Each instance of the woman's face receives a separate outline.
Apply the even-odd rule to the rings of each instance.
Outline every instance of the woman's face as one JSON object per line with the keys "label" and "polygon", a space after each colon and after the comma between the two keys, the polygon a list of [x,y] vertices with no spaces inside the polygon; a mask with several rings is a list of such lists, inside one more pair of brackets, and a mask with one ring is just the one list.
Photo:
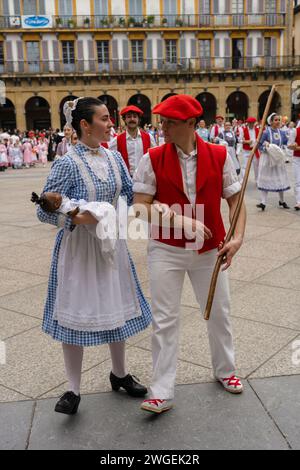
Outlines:
{"label": "woman's face", "polygon": [[281,121],[280,116],[276,115],[277,116],[274,116],[272,123],[272,127],[278,129],[281,125]]}
{"label": "woman's face", "polygon": [[73,132],[72,136],[71,137],[71,141],[72,145],[76,145],[78,142],[78,137],[76,132]]}
{"label": "woman's face", "polygon": [[111,121],[109,112],[105,104],[100,106],[95,106],[95,112],[93,116],[93,120],[91,124],[84,120],[82,126],[82,130],[86,137],[89,133],[91,138],[92,137],[99,142],[106,142],[110,140],[110,132],[113,125]]}
{"label": "woman's face", "polygon": [[70,139],[73,131],[71,128],[66,126],[64,129],[64,132],[65,138]]}

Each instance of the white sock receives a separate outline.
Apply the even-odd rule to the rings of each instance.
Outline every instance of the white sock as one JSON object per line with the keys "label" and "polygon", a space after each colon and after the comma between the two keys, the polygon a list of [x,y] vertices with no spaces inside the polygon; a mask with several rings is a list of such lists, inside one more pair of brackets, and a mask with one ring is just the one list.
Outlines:
{"label": "white sock", "polygon": [[261,199],[261,203],[265,205],[267,205],[267,201],[268,193],[267,191],[260,191]]}
{"label": "white sock", "polygon": [[280,202],[284,202],[284,193],[285,192],[281,191],[279,193],[279,198]]}
{"label": "white sock", "polygon": [[124,378],[127,374],[126,368],[125,365],[125,341],[121,342],[118,342],[110,343],[109,346],[111,356],[112,366],[112,373],[119,378]]}
{"label": "white sock", "polygon": [[71,345],[63,343],[62,345],[66,372],[67,378],[69,382],[69,388],[68,390],[73,392],[74,394],[79,395],[80,391],[81,375],[83,355],[83,347],[79,346]]}

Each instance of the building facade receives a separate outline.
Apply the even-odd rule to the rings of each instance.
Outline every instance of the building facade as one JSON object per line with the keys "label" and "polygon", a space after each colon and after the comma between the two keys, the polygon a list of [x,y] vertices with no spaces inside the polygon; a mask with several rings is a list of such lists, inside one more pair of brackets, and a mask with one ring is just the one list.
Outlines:
{"label": "building facade", "polygon": [[151,114],[152,107],[172,93],[188,93],[198,98],[205,110],[205,118],[209,124],[217,113],[243,119],[250,115],[261,117],[272,83],[277,84],[277,93],[271,109],[288,115],[292,113],[291,82],[300,77],[300,51],[293,46],[294,0],[0,0],[0,76],[6,87],[6,103],[0,107],[0,126],[21,129],[52,127],[61,128],[64,123],[62,108],[65,101],[73,97],[86,96],[100,97],[108,106],[113,117],[118,121],[120,108],[130,103],[139,105],[145,111],[144,122],[157,122]]}

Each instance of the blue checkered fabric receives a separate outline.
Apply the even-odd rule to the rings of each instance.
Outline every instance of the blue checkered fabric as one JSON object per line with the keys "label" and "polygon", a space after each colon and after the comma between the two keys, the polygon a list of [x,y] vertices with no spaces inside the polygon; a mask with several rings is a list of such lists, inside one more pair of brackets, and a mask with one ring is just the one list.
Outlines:
{"label": "blue checkered fabric", "polygon": [[[45,308],[42,328],[44,332],[52,336],[55,340],[69,344],[81,346],[93,346],[108,343],[123,341],[147,328],[152,320],[150,307],[145,298],[140,286],[132,259],[128,253],[132,270],[136,285],[136,290],[142,313],[139,317],[127,321],[124,326],[113,330],[95,332],[77,331],[60,326],[57,321],[53,319],[57,285],[57,268],[60,248],[64,230],[73,230],[70,217],[63,218],[64,227],[57,235],[53,253],[49,279],[48,292]],[[45,186],[43,192],[57,192],[70,198],[88,200],[88,194],[87,189],[76,164],[67,153],[64,157],[54,162],[52,169]],[[91,176],[96,189],[97,200],[112,203],[116,190],[116,183],[112,166],[109,161],[109,174],[107,182],[101,181],[91,170],[85,158],[86,148],[78,143],[74,149],[83,161]],[[112,152],[119,168],[122,181],[122,187],[121,196],[126,197],[128,205],[132,204],[133,197],[132,186],[132,181],[122,158],[118,152]],[[61,227],[61,216],[57,214],[48,214],[38,206],[37,215],[40,221]]]}

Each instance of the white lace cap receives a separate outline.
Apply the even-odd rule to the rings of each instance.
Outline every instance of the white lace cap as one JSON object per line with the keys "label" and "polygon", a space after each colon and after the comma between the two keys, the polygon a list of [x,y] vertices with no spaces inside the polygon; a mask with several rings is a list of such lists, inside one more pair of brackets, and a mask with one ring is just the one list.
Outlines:
{"label": "white lace cap", "polygon": [[63,107],[63,111],[66,119],[66,124],[70,127],[72,127],[72,119],[73,121],[72,113],[76,108],[79,100],[83,98],[81,97],[71,101],[66,101]]}
{"label": "white lace cap", "polygon": [[267,123],[271,126],[272,121],[272,117],[277,115],[277,113],[273,113],[270,115],[269,116],[267,120]]}

